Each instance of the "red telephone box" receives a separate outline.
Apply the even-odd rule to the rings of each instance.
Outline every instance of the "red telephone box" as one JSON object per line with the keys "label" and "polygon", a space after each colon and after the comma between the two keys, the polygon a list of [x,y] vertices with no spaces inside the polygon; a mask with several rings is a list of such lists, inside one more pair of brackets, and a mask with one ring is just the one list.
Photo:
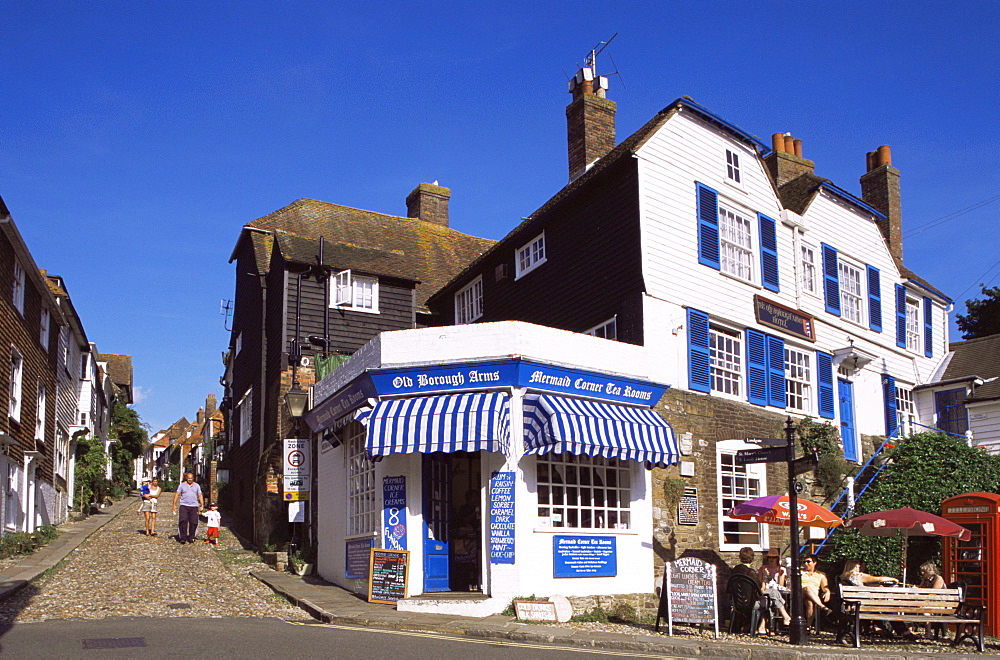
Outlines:
{"label": "red telephone box", "polygon": [[970,541],[963,541],[953,538],[944,538],[943,551],[943,576],[947,582],[959,580],[965,582],[968,588],[966,599],[972,605],[986,605],[986,628],[983,634],[994,635],[1000,632],[1000,533],[1000,495],[989,493],[978,492],[965,494],[946,499],[942,504],[942,517],[968,529],[973,533]]}

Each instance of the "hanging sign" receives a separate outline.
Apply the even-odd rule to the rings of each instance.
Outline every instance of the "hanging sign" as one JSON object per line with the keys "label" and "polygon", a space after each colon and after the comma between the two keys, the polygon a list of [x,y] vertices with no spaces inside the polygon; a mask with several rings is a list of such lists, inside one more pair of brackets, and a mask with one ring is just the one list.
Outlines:
{"label": "hanging sign", "polygon": [[815,341],[815,320],[812,316],[777,303],[755,295],[754,300],[754,307],[758,323],[787,333],[809,341]]}
{"label": "hanging sign", "polygon": [[668,621],[668,634],[673,635],[673,623],[678,622],[714,625],[716,639],[719,635],[718,623],[716,566],[695,557],[683,557],[666,564],[655,629],[659,632],[660,618]]}
{"label": "hanging sign", "polygon": [[515,472],[496,472],[490,480],[490,525],[489,530],[490,552],[490,562],[496,564],[515,564],[515,539],[514,535],[515,523],[515,499],[514,492]]}
{"label": "hanging sign", "polygon": [[406,597],[406,592],[408,572],[408,551],[401,551],[371,548],[370,552],[368,601],[392,604]]}
{"label": "hanging sign", "polygon": [[385,476],[383,480],[383,546],[388,549],[407,550],[406,503],[406,491],[405,476]]}
{"label": "hanging sign", "polygon": [[308,439],[286,439],[284,441],[284,459],[283,488],[286,501],[293,501],[309,498],[300,496],[289,498],[289,494],[309,493],[310,489],[311,478],[310,465],[310,444]]}

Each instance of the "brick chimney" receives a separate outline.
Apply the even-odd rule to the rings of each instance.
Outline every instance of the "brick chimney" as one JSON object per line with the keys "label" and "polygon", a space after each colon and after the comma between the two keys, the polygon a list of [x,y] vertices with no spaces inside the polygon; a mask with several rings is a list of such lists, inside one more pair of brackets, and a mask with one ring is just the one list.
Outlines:
{"label": "brick chimney", "polygon": [[775,133],[772,137],[772,151],[764,160],[770,174],[775,183],[779,187],[804,174],[814,174],[815,162],[802,158],[802,140],[795,138],[788,133]]}
{"label": "brick chimney", "polygon": [[419,184],[406,198],[407,212],[407,217],[418,219],[445,227],[449,227],[449,214],[448,207],[451,191],[447,188],[439,186],[436,180],[433,184],[423,183]]}
{"label": "brick chimney", "polygon": [[571,181],[583,174],[592,164],[612,150],[616,144],[616,132],[615,125],[616,103],[606,98],[607,78],[602,76],[595,77],[593,67],[584,67],[578,71],[576,75],[569,83],[569,91],[573,94],[573,99],[566,109],[568,145],[569,177]]}
{"label": "brick chimney", "polygon": [[877,224],[897,265],[902,268],[903,259],[901,216],[900,172],[891,165],[891,153],[889,145],[883,145],[876,150],[866,154],[866,172],[860,179],[862,200],[886,216],[887,220],[879,220]]}
{"label": "brick chimney", "polygon": [[205,409],[206,417],[210,417],[217,409],[216,396],[213,394],[208,394],[206,398]]}

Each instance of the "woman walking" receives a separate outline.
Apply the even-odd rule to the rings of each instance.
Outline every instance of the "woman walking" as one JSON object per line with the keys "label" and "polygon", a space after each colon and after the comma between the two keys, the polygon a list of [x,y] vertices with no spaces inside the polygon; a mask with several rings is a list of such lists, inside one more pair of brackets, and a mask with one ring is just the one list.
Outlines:
{"label": "woman walking", "polygon": [[162,490],[159,486],[158,478],[153,478],[150,485],[150,490],[148,498],[144,503],[144,507],[149,503],[149,511],[145,513],[146,519],[146,535],[151,536],[157,536],[156,529],[156,523],[158,500]]}

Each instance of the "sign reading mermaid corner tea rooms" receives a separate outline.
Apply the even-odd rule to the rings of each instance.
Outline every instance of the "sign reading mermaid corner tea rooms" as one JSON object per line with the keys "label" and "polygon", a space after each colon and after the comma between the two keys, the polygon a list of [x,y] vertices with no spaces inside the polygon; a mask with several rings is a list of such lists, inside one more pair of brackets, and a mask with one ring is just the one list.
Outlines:
{"label": "sign reading mermaid corner tea rooms", "polygon": [[613,577],[617,575],[617,567],[616,536],[577,536],[553,536],[553,556],[554,578],[570,577],[574,578],[585,577]]}
{"label": "sign reading mermaid corner tea rooms", "polygon": [[517,359],[486,362],[430,366],[402,369],[389,369],[371,372],[371,376],[379,395],[435,393],[492,389],[510,387],[524,387],[532,390],[571,395],[619,403],[654,406],[667,388],[662,385],[598,373],[565,368]]}

